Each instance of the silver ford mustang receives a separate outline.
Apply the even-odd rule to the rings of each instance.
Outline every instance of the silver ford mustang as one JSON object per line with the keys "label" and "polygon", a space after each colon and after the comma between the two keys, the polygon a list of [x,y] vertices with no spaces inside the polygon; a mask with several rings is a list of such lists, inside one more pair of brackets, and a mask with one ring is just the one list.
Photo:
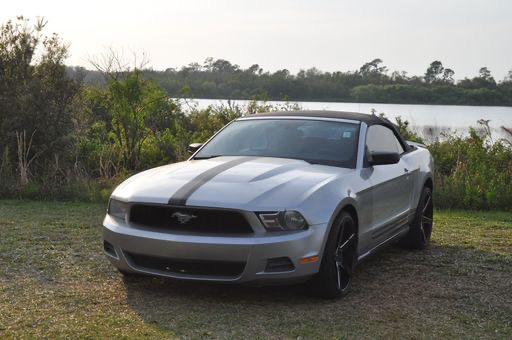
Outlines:
{"label": "silver ford mustang", "polygon": [[300,111],[257,114],[232,121],[204,144],[192,144],[189,151],[194,154],[189,160],[148,170],[128,179],[113,191],[104,223],[104,251],[109,260],[125,275],[141,274],[191,280],[232,282],[283,283],[306,281],[315,292],[324,297],[335,298],[345,295],[349,290],[355,265],[364,258],[390,243],[398,242],[407,248],[422,249],[428,245],[432,228],[433,158],[424,146],[404,140],[390,121],[375,116],[355,113],[322,111]]}

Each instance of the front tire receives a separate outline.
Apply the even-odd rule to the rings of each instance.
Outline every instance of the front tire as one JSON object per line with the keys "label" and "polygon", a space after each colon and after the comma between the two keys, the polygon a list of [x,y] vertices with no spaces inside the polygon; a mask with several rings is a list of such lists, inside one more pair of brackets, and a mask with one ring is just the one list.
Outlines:
{"label": "front tire", "polygon": [[421,250],[426,248],[429,244],[431,236],[433,223],[433,199],[432,190],[428,187],[424,187],[422,191],[414,219],[410,226],[410,229],[407,235],[400,241],[400,245],[405,248]]}
{"label": "front tire", "polygon": [[356,224],[350,214],[345,211],[340,214],[336,219],[330,231],[324,251],[319,273],[311,280],[310,284],[314,294],[325,298],[334,299],[339,298],[345,295],[350,291],[357,247]]}

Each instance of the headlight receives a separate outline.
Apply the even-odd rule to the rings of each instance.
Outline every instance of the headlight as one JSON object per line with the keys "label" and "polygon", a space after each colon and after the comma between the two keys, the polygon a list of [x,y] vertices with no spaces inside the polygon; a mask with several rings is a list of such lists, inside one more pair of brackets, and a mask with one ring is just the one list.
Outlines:
{"label": "headlight", "polygon": [[269,231],[298,230],[306,229],[308,226],[306,221],[302,214],[296,211],[282,211],[278,212],[267,213],[269,212],[259,213],[258,215],[265,228]]}
{"label": "headlight", "polygon": [[109,203],[108,212],[109,215],[119,218],[125,221],[127,221],[130,208],[129,204],[115,199],[110,199]]}

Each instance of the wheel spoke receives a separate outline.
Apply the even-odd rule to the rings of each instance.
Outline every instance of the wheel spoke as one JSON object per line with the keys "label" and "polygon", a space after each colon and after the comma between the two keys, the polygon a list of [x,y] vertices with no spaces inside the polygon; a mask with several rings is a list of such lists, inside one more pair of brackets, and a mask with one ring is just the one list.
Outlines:
{"label": "wheel spoke", "polygon": [[343,221],[342,221],[339,233],[337,239],[337,243],[335,244],[340,244],[343,237],[343,236],[345,229],[345,224],[347,224]]}
{"label": "wheel spoke", "polygon": [[[343,236],[343,235],[345,228],[345,222],[343,221],[341,221],[340,232],[339,230],[336,242],[336,245],[338,245],[341,243]],[[341,255],[339,246],[337,246],[335,250],[335,258],[336,258]]]}
{"label": "wheel spoke", "polygon": [[353,232],[344,243],[338,247],[338,250],[343,251],[346,245],[354,238],[355,234]]}
{"label": "wheel spoke", "polygon": [[342,244],[336,248],[335,255],[335,260],[341,262],[343,258],[343,254],[344,250],[347,245],[355,236],[355,234],[353,233],[348,237],[349,238],[342,243],[344,244]]}
{"label": "wheel spoke", "polygon": [[340,268],[341,266],[337,261],[336,263],[337,279],[337,287],[339,291],[341,288],[341,277],[340,279],[341,272]]}
{"label": "wheel spoke", "polygon": [[341,290],[345,289],[350,282],[351,278],[351,273],[350,269],[346,266],[345,267],[342,263],[336,262],[336,266],[337,286],[337,290]]}
{"label": "wheel spoke", "polygon": [[423,214],[425,214],[426,210],[430,208],[430,204],[432,199],[432,196],[430,195],[427,196],[427,201],[425,202],[424,207],[422,211]]}
{"label": "wheel spoke", "polygon": [[334,264],[336,272],[336,286],[339,291],[345,290],[350,281],[351,275],[350,269],[352,265],[352,254],[348,253],[351,249],[351,245],[355,240],[356,236],[354,230],[353,222],[349,219],[343,219],[340,221],[338,234],[336,238],[336,247],[334,251]]}
{"label": "wheel spoke", "polygon": [[426,236],[424,226],[423,227],[423,222],[421,222],[420,225],[421,234],[424,242],[425,240],[426,242]]}
{"label": "wheel spoke", "polygon": [[426,216],[424,216],[423,215],[422,220],[424,224],[425,222],[430,225],[432,224],[433,220],[433,219]]}
{"label": "wheel spoke", "polygon": [[338,248],[335,253],[335,256],[334,257],[336,262],[341,262],[342,260],[343,255],[342,251]]}
{"label": "wheel spoke", "polygon": [[433,222],[432,213],[432,194],[428,191],[427,194],[425,198],[425,202],[422,210],[422,214],[420,222],[420,228],[422,236],[423,241],[426,242],[430,236],[430,234]]}

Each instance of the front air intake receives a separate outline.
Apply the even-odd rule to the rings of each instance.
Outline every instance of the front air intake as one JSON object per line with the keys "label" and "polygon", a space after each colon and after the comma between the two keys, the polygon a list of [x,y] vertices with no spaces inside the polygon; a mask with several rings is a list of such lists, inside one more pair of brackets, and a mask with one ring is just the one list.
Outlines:
{"label": "front air intake", "polygon": [[103,241],[104,249],[105,253],[106,253],[111,256],[116,258],[118,257],[114,247],[112,244],[106,241]]}
{"label": "front air intake", "polygon": [[295,267],[292,261],[287,257],[281,257],[277,258],[272,258],[267,260],[266,269],[265,267],[265,272],[287,272],[292,271],[296,268]]}
{"label": "front air intake", "polygon": [[144,270],[154,271],[173,274],[192,276],[207,276],[216,277],[237,278],[243,273],[246,263],[244,262],[217,261],[211,260],[199,260],[181,259],[162,257],[144,255],[128,252],[124,252],[124,253],[134,267]]}

